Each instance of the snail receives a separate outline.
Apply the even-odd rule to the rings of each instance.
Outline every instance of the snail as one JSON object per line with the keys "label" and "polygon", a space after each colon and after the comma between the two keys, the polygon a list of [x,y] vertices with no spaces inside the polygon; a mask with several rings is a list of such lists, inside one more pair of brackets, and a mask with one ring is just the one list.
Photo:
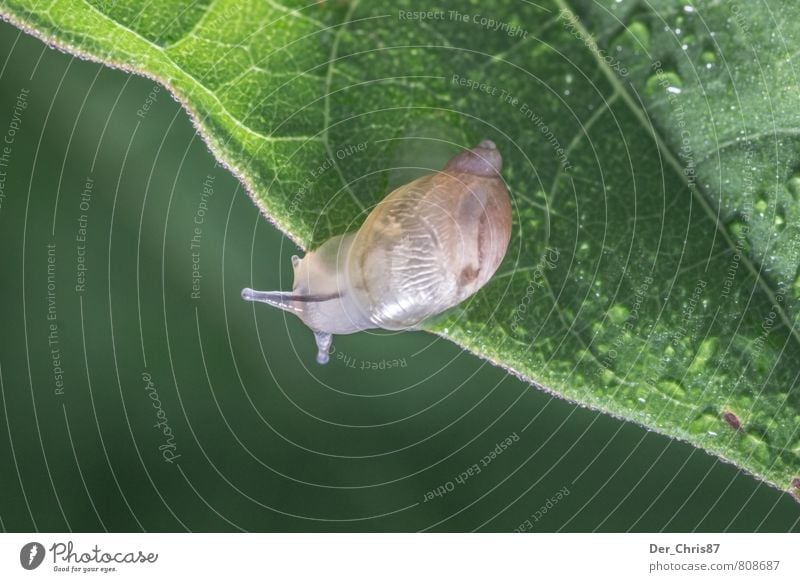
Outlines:
{"label": "snail", "polygon": [[483,140],[474,148],[463,151],[451,159],[441,171],[423,176],[394,190],[372,210],[363,224],[357,231],[333,237],[302,258],[293,255],[294,284],[291,292],[267,292],[244,288],[242,299],[261,302],[295,314],[314,332],[318,350],[317,363],[326,364],[333,336],[369,329],[404,330],[415,328],[427,319],[460,303],[483,287],[494,274],[504,257],[510,238],[512,217],[509,196],[501,176],[502,158],[493,141]]}

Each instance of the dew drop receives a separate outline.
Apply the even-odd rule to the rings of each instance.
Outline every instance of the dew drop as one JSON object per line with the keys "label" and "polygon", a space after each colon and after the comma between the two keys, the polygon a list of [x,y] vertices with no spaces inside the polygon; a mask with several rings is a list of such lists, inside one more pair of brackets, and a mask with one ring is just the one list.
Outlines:
{"label": "dew drop", "polygon": [[643,22],[635,20],[627,24],[624,29],[612,42],[611,46],[615,46],[618,52],[624,48],[634,50],[643,48],[648,49],[650,42],[650,28]]}
{"label": "dew drop", "polygon": [[665,71],[660,74],[654,74],[647,79],[645,86],[645,90],[648,95],[656,95],[665,89],[670,92],[680,93],[680,88],[683,84],[681,77],[676,73],[672,71]]}
{"label": "dew drop", "polygon": [[689,425],[689,429],[693,432],[704,434],[708,434],[711,436],[716,436],[716,432],[711,430],[720,426],[720,422],[718,418],[708,412],[705,412],[693,420]]}
{"label": "dew drop", "polygon": [[650,38],[650,31],[647,25],[640,21],[635,21],[627,26],[627,32],[637,40],[645,47],[649,46]]}
{"label": "dew drop", "polygon": [[624,305],[616,304],[608,309],[607,313],[610,321],[615,325],[619,325],[623,323],[628,319],[629,315],[629,311]]}
{"label": "dew drop", "polygon": [[756,211],[762,214],[768,210],[768,203],[765,196],[763,194],[758,197],[755,203],[754,207]]}
{"label": "dew drop", "polygon": [[796,174],[788,180],[787,185],[788,190],[796,201],[800,201],[800,174]]}
{"label": "dew drop", "polygon": [[774,221],[774,225],[781,231],[785,226],[785,219],[784,210],[779,206],[775,214]]}

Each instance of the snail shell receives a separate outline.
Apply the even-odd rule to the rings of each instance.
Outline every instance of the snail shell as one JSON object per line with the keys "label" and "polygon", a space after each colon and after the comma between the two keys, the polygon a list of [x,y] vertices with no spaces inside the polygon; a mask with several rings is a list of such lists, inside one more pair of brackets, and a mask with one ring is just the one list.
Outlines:
{"label": "snail shell", "polygon": [[510,240],[512,215],[508,193],[501,177],[502,158],[493,141],[484,140],[475,147],[453,157],[440,172],[426,175],[396,189],[377,205],[358,231],[334,237],[303,258],[293,257],[294,283],[292,292],[261,292],[247,288],[242,291],[243,299],[263,302],[296,314],[315,334],[318,347],[317,362],[327,363],[332,336],[373,328],[392,330],[413,329],[425,320],[460,303],[486,284],[500,265]]}

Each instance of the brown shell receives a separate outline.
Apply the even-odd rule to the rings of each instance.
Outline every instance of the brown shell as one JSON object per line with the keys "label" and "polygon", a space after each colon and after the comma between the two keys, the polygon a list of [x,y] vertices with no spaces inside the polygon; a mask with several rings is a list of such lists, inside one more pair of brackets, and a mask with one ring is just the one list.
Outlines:
{"label": "brown shell", "polygon": [[373,210],[355,236],[348,263],[351,292],[358,294],[360,305],[367,306],[370,319],[375,326],[387,329],[403,329],[416,326],[425,319],[460,303],[486,284],[502,262],[510,239],[512,218],[508,192],[500,175],[501,159],[493,143],[486,141],[452,159],[441,172],[424,176],[393,191]]}

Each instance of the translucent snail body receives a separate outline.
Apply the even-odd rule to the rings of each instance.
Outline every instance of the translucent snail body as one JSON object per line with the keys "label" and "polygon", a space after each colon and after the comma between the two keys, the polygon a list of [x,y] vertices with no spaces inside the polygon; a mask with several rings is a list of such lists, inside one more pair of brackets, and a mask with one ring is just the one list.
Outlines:
{"label": "translucent snail body", "polygon": [[247,288],[242,291],[243,299],[263,302],[296,314],[315,333],[318,349],[317,362],[326,364],[333,335],[375,328],[398,330],[415,328],[423,321],[460,303],[487,283],[499,266],[506,252],[511,232],[511,208],[508,193],[501,177],[502,158],[494,143],[485,139],[477,146],[453,157],[441,171],[421,177],[396,189],[375,207],[359,230],[332,238],[302,259],[293,256],[294,284],[292,292],[262,292]]}

